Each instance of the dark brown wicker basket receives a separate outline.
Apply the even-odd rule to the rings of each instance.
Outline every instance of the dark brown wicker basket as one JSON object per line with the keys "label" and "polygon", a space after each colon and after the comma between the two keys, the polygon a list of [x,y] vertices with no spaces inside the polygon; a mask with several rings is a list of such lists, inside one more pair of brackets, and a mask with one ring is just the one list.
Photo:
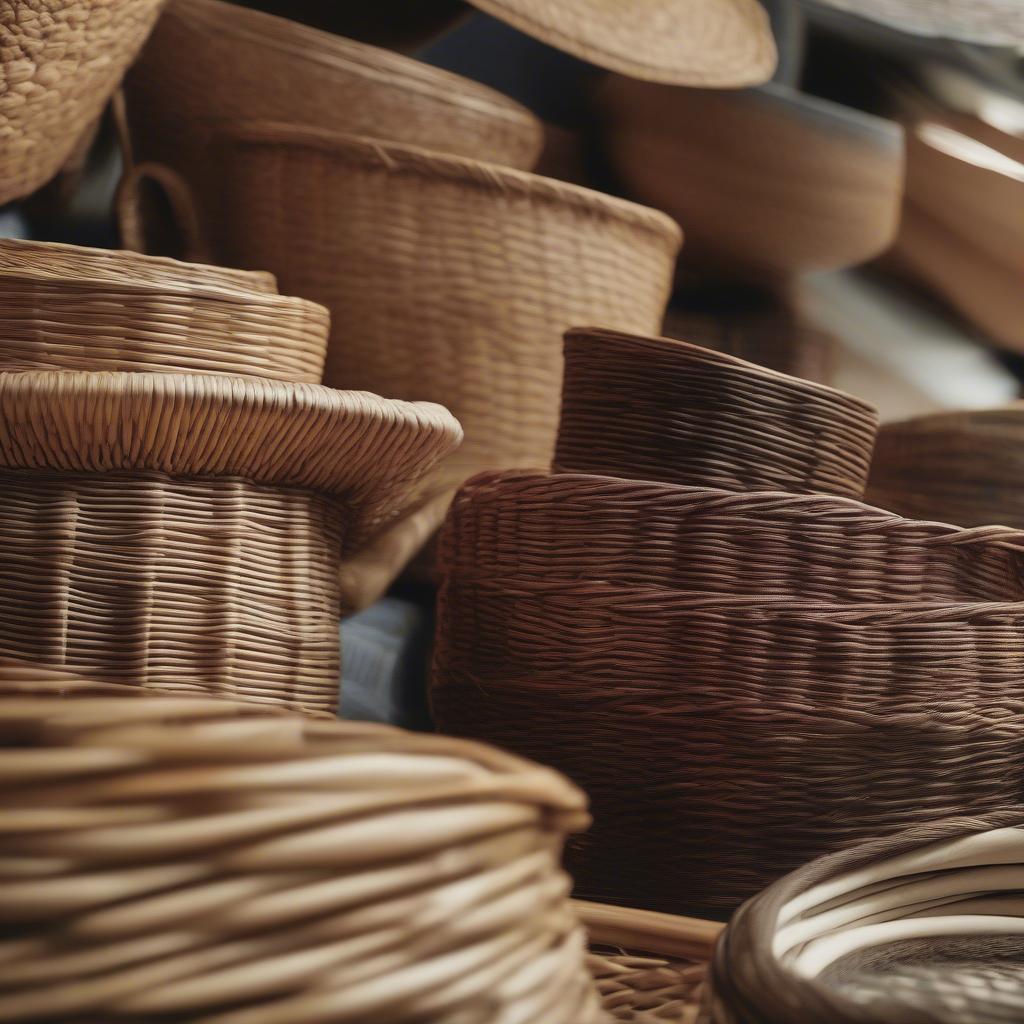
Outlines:
{"label": "dark brown wicker basket", "polygon": [[779,490],[800,493],[822,492],[858,497],[863,493],[877,424],[877,412],[867,403],[824,386],[793,378],[721,353],[670,339],[643,337],[595,328],[569,330],[565,340],[565,370],[561,419],[554,463],[558,470],[657,480],[687,486],[715,486],[733,490]]}

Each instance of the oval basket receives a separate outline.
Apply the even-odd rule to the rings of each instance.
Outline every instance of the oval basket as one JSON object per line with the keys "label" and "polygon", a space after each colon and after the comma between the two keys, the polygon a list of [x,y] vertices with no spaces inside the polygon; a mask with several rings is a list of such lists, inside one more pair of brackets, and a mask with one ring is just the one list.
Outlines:
{"label": "oval basket", "polygon": [[929,1024],[992,1023],[1019,1019],[1024,1012],[1024,983],[1020,964],[1024,941],[1024,915],[1020,893],[1024,864],[1024,816],[1019,808],[965,818],[943,820],[851,848],[802,866],[747,903],[734,917],[716,949],[712,974],[711,1008],[714,1024]]}
{"label": "oval basket", "polygon": [[[6,1021],[200,1019],[221,1024],[302,1024],[386,1020],[394,1024],[543,1021],[555,1024],[604,1024],[585,965],[585,937],[566,897],[569,883],[557,862],[566,833],[586,826],[585,796],[557,774],[483,746],[368,725],[316,719],[207,698],[111,695],[109,688],[65,678],[34,685],[38,672],[7,664],[0,673],[0,784],[4,799],[4,856],[0,876],[4,924],[15,935],[0,942],[0,1016]],[[54,682],[70,700],[53,696]]]}
{"label": "oval basket", "polygon": [[283,288],[326,304],[332,312],[332,335],[325,374],[327,384],[443,402],[463,424],[467,441],[432,482],[434,492],[449,497],[456,484],[482,469],[549,466],[555,443],[562,369],[561,334],[575,323],[598,322],[624,330],[653,332],[661,322],[680,236],[678,228],[662,214],[573,185],[415,148],[274,125],[239,128],[226,143],[232,197],[226,209],[232,264],[271,268]]}
{"label": "oval basket", "polygon": [[220,256],[222,181],[230,195],[231,183],[209,145],[215,129],[245,120],[265,118],[339,132],[368,133],[381,138],[431,146],[438,150],[530,169],[541,152],[541,123],[524,107],[480,84],[404,56],[266,14],[213,0],[172,0],[147,46],[126,79],[126,97],[135,159],[166,165],[181,173],[194,190],[214,254]]}
{"label": "oval basket", "polygon": [[307,385],[285,385],[259,379],[167,374],[27,372],[0,375],[0,571],[6,581],[0,600],[0,651],[148,687],[215,691],[328,712],[337,706],[338,670],[339,563],[366,543],[403,504],[421,476],[459,440],[458,426],[444,410]]}
{"label": "oval basket", "polygon": [[452,575],[442,585],[431,695],[435,720],[443,731],[490,741],[559,768],[591,796],[596,827],[576,844],[570,862],[581,896],[675,913],[720,916],[806,859],[872,836],[946,815],[995,809],[1017,799],[1024,734],[1024,605],[928,602],[864,605],[755,597],[697,596],[658,587],[625,587],[604,583],[469,582]]}
{"label": "oval basket", "polygon": [[90,0],[5,0],[2,12],[4,42],[0,58],[0,206],[31,194],[52,179],[73,154],[80,138],[90,132],[125,71],[138,52],[159,14],[163,0],[120,0],[114,3],[97,3]]}
{"label": "oval basket", "polygon": [[781,374],[727,355],[676,340],[636,336],[599,328],[569,330],[565,338],[565,365],[561,417],[554,460],[556,470],[655,480],[686,486],[719,487],[735,491],[823,492],[854,497],[863,495],[877,424],[877,411],[868,403],[830,388]]}
{"label": "oval basket", "polygon": [[886,425],[880,432],[868,486],[870,499],[908,515],[923,515],[966,526],[995,522],[1024,527],[1024,403],[1015,403],[998,408],[937,414]]}

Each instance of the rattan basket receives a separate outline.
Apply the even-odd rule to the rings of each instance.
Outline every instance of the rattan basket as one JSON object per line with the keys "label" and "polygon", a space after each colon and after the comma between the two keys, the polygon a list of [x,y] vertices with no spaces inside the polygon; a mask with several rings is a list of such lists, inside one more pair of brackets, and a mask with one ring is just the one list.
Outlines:
{"label": "rattan basket", "polygon": [[39,672],[6,665],[0,672],[0,780],[4,807],[0,902],[6,937],[0,943],[0,1018],[8,1022],[201,1020],[226,1024],[312,1024],[317,1021],[461,1024],[604,1024],[585,966],[585,937],[567,898],[568,880],[557,863],[566,833],[587,824],[584,795],[556,774],[486,747],[377,726],[321,720],[207,698],[121,695],[70,679],[34,681]]}
{"label": "rattan basket", "polygon": [[[270,268],[285,290],[325,303],[333,315],[325,383],[444,403],[463,424],[467,441],[427,488],[443,498],[472,473],[491,468],[549,466],[557,429],[562,369],[562,333],[573,324],[596,322],[624,330],[651,332],[661,323],[679,241],[679,228],[660,213],[565,183],[411,147],[274,125],[243,127],[227,143],[231,196],[226,208],[232,264]],[[402,567],[384,559],[385,580]],[[376,596],[367,587],[355,605]],[[432,506],[443,516],[444,499]]]}
{"label": "rattan basket", "polygon": [[1019,806],[995,813],[937,822],[834,854],[798,869],[746,904],[736,915],[717,946],[712,973],[711,1007],[714,1024],[963,1024],[990,1024],[1019,1020],[1024,1014],[1024,909],[1020,895],[1024,863],[1024,812]]}
{"label": "rattan basket", "polygon": [[868,486],[870,499],[907,515],[922,515],[966,526],[992,522],[1024,527],[1024,403],[1014,403],[999,408],[936,414],[885,425],[880,432]]}
{"label": "rattan basket", "polygon": [[824,386],[793,378],[721,353],[675,340],[634,336],[597,328],[569,330],[565,340],[565,377],[555,467],[566,471],[652,479],[685,486],[712,486],[741,491],[776,490],[798,493],[821,492],[858,497],[863,493],[877,425],[877,412],[868,403]]}
{"label": "rattan basket", "polygon": [[334,131],[366,133],[517,167],[531,168],[541,151],[542,125],[526,109],[487,87],[412,59],[256,11],[213,0],[171,0],[153,36],[125,82],[134,155],[137,160],[166,165],[180,172],[196,193],[202,222],[215,256],[220,256],[222,184],[230,194],[231,184],[209,143],[218,126],[229,126],[241,120],[267,118]]}
{"label": "rattan basket", "polygon": [[94,0],[4,0],[0,7],[3,43],[0,49],[0,206],[32,193],[52,179],[72,154],[80,137],[90,131],[157,18],[163,0],[117,0],[111,3]]}
{"label": "rattan basket", "polygon": [[148,687],[215,691],[329,712],[338,702],[339,561],[365,544],[396,512],[422,476],[459,441],[458,425],[446,411],[432,405],[387,401],[372,395],[250,378],[171,374],[30,371],[0,375],[0,572],[6,584],[0,597],[0,652]]}

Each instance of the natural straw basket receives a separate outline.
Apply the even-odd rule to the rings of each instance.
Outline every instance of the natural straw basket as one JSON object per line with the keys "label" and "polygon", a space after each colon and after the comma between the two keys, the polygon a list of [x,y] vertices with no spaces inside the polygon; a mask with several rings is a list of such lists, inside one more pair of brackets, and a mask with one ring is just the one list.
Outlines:
{"label": "natural straw basket", "polygon": [[287,385],[255,378],[168,374],[30,371],[0,374],[0,570],[5,583],[0,599],[0,651],[109,678],[183,690],[212,690],[327,712],[336,706],[338,683],[339,562],[346,553],[355,553],[398,509],[423,474],[459,440],[458,426],[446,410],[305,385]]}
{"label": "natural straw basket", "polygon": [[567,898],[569,881],[558,865],[565,834],[586,825],[585,796],[557,774],[482,746],[375,726],[314,719],[207,698],[93,695],[92,684],[57,681],[71,699],[59,700],[45,684],[38,696],[17,666],[3,668],[0,692],[13,675],[15,692],[0,696],[0,782],[3,793],[4,855],[0,864],[0,913],[13,936],[0,943],[0,1017],[7,1022],[200,1020],[225,1024],[307,1024],[319,1021],[460,1024],[603,1024],[593,985],[585,967],[585,937]]}
{"label": "natural straw basket", "polygon": [[229,194],[232,186],[208,145],[216,129],[242,120],[265,118],[341,132],[368,133],[381,138],[431,146],[438,150],[530,169],[541,151],[541,124],[526,109],[485,86],[400,55],[317,30],[290,21],[215,0],[172,0],[144,51],[125,81],[134,156],[140,161],[166,165],[180,172],[196,192],[204,225],[217,256],[223,184]]}
{"label": "natural straw basket", "polygon": [[796,493],[822,492],[857,497],[863,493],[877,425],[877,413],[868,403],[829,388],[787,376],[717,352],[675,340],[632,336],[598,328],[569,330],[565,340],[565,374],[561,418],[554,464],[559,470],[658,480],[685,486],[715,486],[737,491],[778,490]]}
{"label": "natural straw basket", "polygon": [[671,912],[719,916],[805,860],[862,839],[951,814],[990,810],[1017,799],[1024,760],[1024,604],[918,602],[857,604],[744,596],[697,596],[661,587],[627,587],[607,583],[467,582],[452,574],[442,585],[431,693],[435,719],[442,730],[494,743],[559,768],[591,796],[596,827],[576,844],[570,864],[583,897]]}
{"label": "natural straw basket", "polygon": [[1024,865],[1024,812],[1017,806],[999,812],[937,822],[834,854],[800,868],[745,905],[733,919],[717,947],[712,974],[712,1016],[716,1024],[963,1024],[968,1021],[983,1024],[1020,1020],[1024,1014],[1024,980],[1020,961],[1024,942],[1024,910],[1020,895]]}
{"label": "natural straw basket", "polygon": [[966,526],[992,522],[1024,527],[1024,403],[1014,403],[998,408],[937,414],[885,425],[880,432],[868,486],[870,499],[908,515],[922,515]]}
{"label": "natural straw basket", "polygon": [[272,269],[285,290],[325,303],[333,315],[325,383],[444,403],[463,424],[467,442],[431,483],[439,516],[454,487],[478,470],[509,467],[547,467],[554,449],[562,371],[561,333],[574,324],[594,322],[629,331],[651,332],[661,323],[680,237],[678,227],[662,214],[573,185],[421,149],[282,126],[258,125],[237,130],[227,142],[227,167],[232,187],[226,210],[232,264]]}
{"label": "natural straw basket", "polygon": [[[23,267],[12,269],[0,242],[0,370],[48,369],[137,371],[144,370],[255,375],[284,381],[318,383],[322,378],[330,318],[327,309],[303,299],[204,283],[187,284],[188,277],[202,281],[206,271],[184,273],[182,282],[174,282],[172,269],[148,270],[152,283],[131,277],[131,257],[114,258],[104,267],[87,249],[73,274],[70,254],[65,248],[58,263],[65,275],[33,254]],[[123,274],[116,273],[117,262],[126,264]]]}
{"label": "natural straw basket", "polygon": [[2,0],[0,8],[3,42],[0,51],[0,206],[33,193],[55,176],[74,151],[79,138],[91,130],[126,69],[136,55],[158,15],[163,0]]}

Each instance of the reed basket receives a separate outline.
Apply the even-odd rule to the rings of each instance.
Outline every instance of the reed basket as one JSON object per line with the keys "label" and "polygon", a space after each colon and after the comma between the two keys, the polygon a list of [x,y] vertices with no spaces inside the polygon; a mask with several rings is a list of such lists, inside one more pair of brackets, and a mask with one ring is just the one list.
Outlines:
{"label": "reed basket", "polygon": [[946,819],[852,847],[799,868],[744,905],[733,918],[717,946],[711,976],[711,1016],[715,1024],[802,1024],[811,1020],[825,1024],[953,1024],[1015,1020],[1024,1012],[1021,954],[1024,932],[1019,891],[1024,854],[1024,813],[1017,807],[965,818]]}
{"label": "reed basket", "polygon": [[437,406],[386,401],[375,396],[251,378],[176,374],[30,371],[0,374],[0,572],[7,583],[0,598],[0,652],[149,688],[218,692],[327,712],[337,706],[338,668],[339,565],[382,528],[423,474],[458,441],[458,425]]}
{"label": "reed basket", "polygon": [[51,675],[8,663],[0,668],[0,785],[4,798],[4,849],[0,877],[5,936],[0,942],[0,1018],[13,1022],[203,1020],[224,1024],[388,1021],[392,1022],[605,1024],[585,965],[585,936],[568,900],[559,854],[567,832],[587,826],[584,794],[555,773],[483,746],[376,726],[325,720],[208,697],[168,697]]}

